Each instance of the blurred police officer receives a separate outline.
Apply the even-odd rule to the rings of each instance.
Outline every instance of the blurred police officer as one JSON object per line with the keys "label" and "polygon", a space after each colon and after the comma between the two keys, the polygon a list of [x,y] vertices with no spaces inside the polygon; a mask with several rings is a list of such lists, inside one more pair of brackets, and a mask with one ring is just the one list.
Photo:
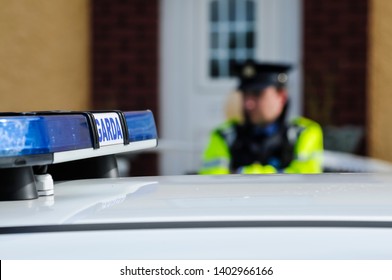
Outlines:
{"label": "blurred police officer", "polygon": [[241,173],[247,174],[284,173],[322,173],[322,164],[321,159],[323,150],[322,131],[319,125],[315,122],[300,116],[289,122],[286,121],[286,113],[288,105],[288,96],[286,87],[290,65],[274,64],[262,64],[251,61],[247,61],[238,68],[239,84],[238,89],[242,95],[243,120],[232,119],[223,124],[211,133],[209,143],[203,154],[203,165],[199,174],[218,174]]}

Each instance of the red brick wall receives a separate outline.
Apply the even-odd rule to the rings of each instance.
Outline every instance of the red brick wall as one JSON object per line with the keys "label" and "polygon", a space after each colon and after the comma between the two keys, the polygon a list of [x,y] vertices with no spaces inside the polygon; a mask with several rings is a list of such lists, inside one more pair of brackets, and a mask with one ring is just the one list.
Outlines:
{"label": "red brick wall", "polygon": [[368,0],[343,1],[317,0],[304,0],[304,50],[304,75],[305,79],[304,96],[305,114],[323,124],[344,125],[348,124],[366,126],[367,49],[368,19]]}
{"label": "red brick wall", "polygon": [[[152,110],[155,116],[158,116],[158,44],[159,0],[94,0],[91,2],[92,8],[92,102],[95,109],[143,110],[148,109]],[[131,175],[157,175],[157,160],[154,154],[143,155],[139,156],[132,162]]]}

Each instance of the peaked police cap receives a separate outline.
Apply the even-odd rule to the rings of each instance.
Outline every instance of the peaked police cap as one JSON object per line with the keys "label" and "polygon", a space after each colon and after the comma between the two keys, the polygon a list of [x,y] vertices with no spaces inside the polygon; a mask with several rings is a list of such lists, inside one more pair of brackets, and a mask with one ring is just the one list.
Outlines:
{"label": "peaked police cap", "polygon": [[239,83],[238,90],[245,92],[253,92],[257,93],[269,86],[285,86],[288,81],[288,76],[287,72],[291,69],[291,65],[287,64],[280,64],[276,63],[272,64],[266,63],[258,63],[252,60],[248,60],[241,64],[236,67],[237,75],[239,79]]}

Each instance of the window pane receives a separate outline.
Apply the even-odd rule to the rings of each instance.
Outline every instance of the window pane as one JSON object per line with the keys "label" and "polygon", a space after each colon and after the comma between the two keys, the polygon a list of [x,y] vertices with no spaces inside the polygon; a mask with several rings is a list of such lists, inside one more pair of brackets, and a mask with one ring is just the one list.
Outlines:
{"label": "window pane", "polygon": [[211,49],[218,49],[219,43],[218,44],[219,40],[219,33],[217,32],[211,32],[210,41],[210,45]]}
{"label": "window pane", "polygon": [[255,6],[253,1],[246,1],[246,17],[247,21],[254,22],[255,18]]}
{"label": "window pane", "polygon": [[219,61],[214,59],[210,61],[210,76],[213,77],[219,77]]}
{"label": "window pane", "polygon": [[218,1],[216,0],[214,1],[212,1],[210,5],[210,18],[211,22],[217,22],[218,20]]}
{"label": "window pane", "polygon": [[228,77],[229,75],[229,69],[228,60],[226,59],[222,59],[220,62],[220,66],[219,71],[220,69],[219,76],[220,77]]}
{"label": "window pane", "polygon": [[254,41],[255,33],[252,31],[250,31],[246,33],[246,48],[250,49],[254,48]]}
{"label": "window pane", "polygon": [[236,49],[236,33],[234,32],[230,32],[229,37],[229,49],[232,50]]}
{"label": "window pane", "polygon": [[235,76],[236,72],[236,67],[237,63],[238,63],[240,62],[234,59],[230,59],[229,64],[229,75],[232,76],[230,77]]}
{"label": "window pane", "polygon": [[229,21],[233,22],[235,21],[235,17],[236,9],[235,0],[229,0],[229,7],[228,5],[229,11]]}
{"label": "window pane", "polygon": [[255,55],[255,50],[253,49],[248,49],[247,54],[247,59],[254,59]]}

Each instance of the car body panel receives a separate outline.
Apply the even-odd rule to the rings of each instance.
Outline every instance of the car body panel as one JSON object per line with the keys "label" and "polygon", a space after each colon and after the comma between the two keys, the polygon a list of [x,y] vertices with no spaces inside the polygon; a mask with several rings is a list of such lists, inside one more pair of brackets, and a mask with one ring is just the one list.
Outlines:
{"label": "car body panel", "polygon": [[55,183],[55,196],[41,197],[35,200],[0,202],[0,258],[24,258],[139,259],[307,259],[385,259],[392,258],[392,174],[339,174],[293,175],[277,175],[175,176],[80,180]]}

